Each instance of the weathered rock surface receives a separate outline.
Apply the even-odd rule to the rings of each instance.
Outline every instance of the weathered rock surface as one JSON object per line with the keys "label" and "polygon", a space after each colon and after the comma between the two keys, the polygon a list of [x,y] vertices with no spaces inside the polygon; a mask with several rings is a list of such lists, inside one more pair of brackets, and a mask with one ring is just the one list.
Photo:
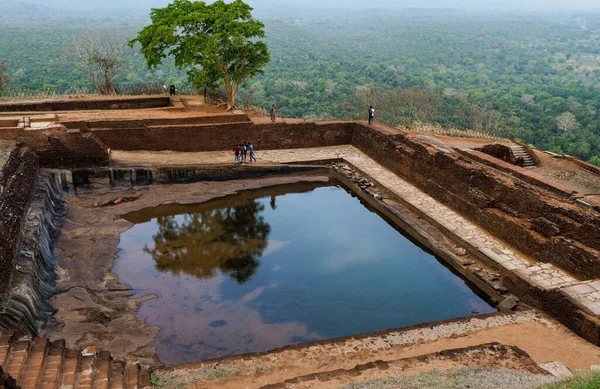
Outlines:
{"label": "weathered rock surface", "polygon": [[21,227],[24,217],[35,187],[35,181],[38,169],[38,161],[36,155],[28,147],[21,147],[12,141],[0,141],[0,301],[9,284],[20,241]]}

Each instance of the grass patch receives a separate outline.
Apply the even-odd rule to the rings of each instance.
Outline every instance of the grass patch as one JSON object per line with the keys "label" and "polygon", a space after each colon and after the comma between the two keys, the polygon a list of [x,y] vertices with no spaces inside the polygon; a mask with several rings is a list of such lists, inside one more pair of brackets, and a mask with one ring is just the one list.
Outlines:
{"label": "grass patch", "polygon": [[183,388],[197,385],[200,381],[225,381],[231,377],[243,374],[247,370],[242,366],[231,364],[222,364],[217,366],[191,370],[185,370],[170,372],[156,372],[151,378],[151,383],[154,388],[168,389]]}
{"label": "grass patch", "polygon": [[255,364],[253,368],[254,368],[254,373],[258,375],[259,374],[266,373],[268,370],[269,369],[260,364]]}
{"label": "grass patch", "polygon": [[555,377],[504,369],[462,369],[457,371],[439,371],[435,370],[416,375],[408,376],[402,376],[346,385],[342,389],[463,389],[488,389],[492,388],[503,389],[529,389],[555,380]]}
{"label": "grass patch", "polygon": [[538,387],[538,389],[600,389],[600,371],[595,371],[590,373],[577,374],[573,377],[562,379],[553,383],[544,385]]}

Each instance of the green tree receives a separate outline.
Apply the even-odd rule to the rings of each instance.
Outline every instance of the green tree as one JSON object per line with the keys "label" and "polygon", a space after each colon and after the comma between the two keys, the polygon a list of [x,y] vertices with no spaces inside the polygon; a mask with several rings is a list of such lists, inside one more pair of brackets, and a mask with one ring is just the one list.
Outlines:
{"label": "green tree", "polygon": [[141,30],[136,38],[130,41],[130,45],[139,42],[149,68],[156,68],[166,57],[173,56],[177,67],[187,70],[189,81],[196,87],[224,85],[227,92],[227,110],[233,109],[238,89],[244,82],[262,71],[263,67],[271,60],[266,42],[259,39],[264,37],[264,24],[251,16],[252,8],[241,0],[236,0],[228,4],[222,0],[218,0],[211,4],[206,4],[202,1],[176,0],[166,7],[152,9],[151,16],[152,23]]}
{"label": "green tree", "polygon": [[6,74],[6,67],[4,62],[0,62],[0,96],[6,90],[7,90],[9,85],[11,81],[11,77]]}

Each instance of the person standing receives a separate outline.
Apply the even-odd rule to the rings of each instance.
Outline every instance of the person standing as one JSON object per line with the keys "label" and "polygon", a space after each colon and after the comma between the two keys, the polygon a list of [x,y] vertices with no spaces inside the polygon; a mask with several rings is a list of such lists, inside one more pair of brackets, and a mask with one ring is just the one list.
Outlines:
{"label": "person standing", "polygon": [[242,145],[241,150],[242,160],[242,164],[246,164],[247,157],[247,153],[248,147],[245,141]]}
{"label": "person standing", "polygon": [[234,152],[235,159],[234,162],[235,164],[239,164],[240,162],[240,149],[238,145],[235,145],[232,151]]}
{"label": "person standing", "polygon": [[273,122],[277,121],[276,120],[276,114],[277,108],[275,104],[273,104],[270,110],[271,120]]}
{"label": "person standing", "polygon": [[255,163],[257,161],[255,157],[255,153],[254,148],[251,142],[249,142],[250,160],[251,163],[253,159]]}
{"label": "person standing", "polygon": [[368,112],[368,121],[369,125],[372,125],[374,121],[374,117],[375,111],[373,107],[374,106],[370,106]]}

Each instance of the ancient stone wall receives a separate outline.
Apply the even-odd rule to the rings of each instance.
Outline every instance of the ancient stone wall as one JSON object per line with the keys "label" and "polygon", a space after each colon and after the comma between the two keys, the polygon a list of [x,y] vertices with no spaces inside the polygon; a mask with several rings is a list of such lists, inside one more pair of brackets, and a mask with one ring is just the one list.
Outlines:
{"label": "ancient stone wall", "polygon": [[19,123],[19,121],[18,119],[8,118],[1,118],[0,116],[0,127],[17,127]]}
{"label": "ancient stone wall", "polygon": [[14,142],[2,142],[1,146],[6,145],[3,152],[0,146],[0,185],[0,299],[6,290],[14,267],[14,263],[19,246],[23,219],[34,190],[38,167],[38,162],[35,154],[30,148],[17,146]]}
{"label": "ancient stone wall", "polygon": [[108,150],[94,134],[85,131],[73,130],[68,130],[61,126],[34,130],[28,130],[21,132],[17,139],[20,142],[30,147],[38,156],[41,167],[52,168],[71,168],[84,167],[107,166],[109,159]]}
{"label": "ancient stone wall", "polygon": [[350,144],[355,123],[341,122],[325,124],[308,123],[296,124],[287,124],[281,123],[275,124],[255,125],[250,123],[198,126],[177,126],[144,128],[97,129],[92,131],[108,148],[123,150],[144,150],[153,151],[168,150],[186,152],[194,152],[224,150],[230,150],[234,145],[247,141],[251,141],[257,149],[282,149],[315,147]]}
{"label": "ancient stone wall", "polygon": [[470,161],[460,156],[441,152],[405,135],[390,135],[354,122],[332,122],[328,123],[271,124],[257,125],[247,123],[195,126],[190,125],[128,128],[94,129],[87,131],[56,129],[26,131],[18,138],[38,153],[42,167],[81,167],[108,166],[107,148],[123,150],[143,150],[204,151],[227,150],[237,143],[251,140],[258,149],[288,149],[353,144],[378,162],[415,185],[422,190],[470,219],[523,252],[543,262],[551,262],[583,278],[600,278],[600,217],[597,212],[564,199],[553,201],[547,192],[543,192],[537,186],[496,174],[486,167]]}
{"label": "ancient stone wall", "polygon": [[549,314],[571,329],[577,334],[583,338],[597,345],[600,345],[600,321],[597,317],[589,315],[584,312],[569,299],[557,289],[551,290],[543,290],[536,288],[529,283],[518,277],[513,273],[503,276],[503,282],[515,296],[520,296],[522,301]]}
{"label": "ancient stone wall", "polygon": [[109,120],[87,121],[71,121],[59,122],[69,129],[108,129],[131,128],[140,128],[156,126],[191,125],[221,124],[228,123],[251,123],[250,118],[244,114],[236,114],[234,115],[218,115],[194,117],[182,118],[158,118],[134,120]]}
{"label": "ancient stone wall", "polygon": [[470,219],[501,239],[505,240],[524,253],[543,262],[550,262],[585,279],[600,278],[600,216],[597,212],[572,204],[550,200],[544,197],[536,187],[517,181],[507,181],[506,177],[495,176],[490,171],[459,156],[436,151],[405,135],[388,135],[367,127],[357,124],[354,133],[353,144],[385,167],[398,174],[430,195]]}
{"label": "ancient stone wall", "polygon": [[0,127],[0,139],[9,140],[14,140],[18,138],[24,130],[21,128],[14,127],[10,127],[4,128]]}
{"label": "ancient stone wall", "polygon": [[158,97],[127,98],[99,99],[84,99],[47,100],[32,102],[20,102],[0,103],[0,112],[27,112],[50,111],[94,110],[113,110],[132,109],[157,108],[170,106],[170,98],[165,96]]}

